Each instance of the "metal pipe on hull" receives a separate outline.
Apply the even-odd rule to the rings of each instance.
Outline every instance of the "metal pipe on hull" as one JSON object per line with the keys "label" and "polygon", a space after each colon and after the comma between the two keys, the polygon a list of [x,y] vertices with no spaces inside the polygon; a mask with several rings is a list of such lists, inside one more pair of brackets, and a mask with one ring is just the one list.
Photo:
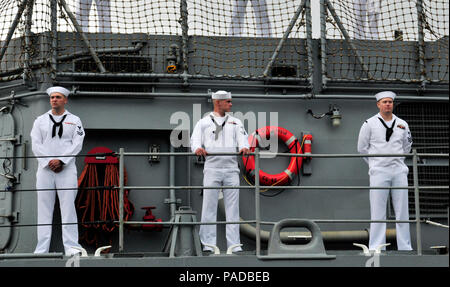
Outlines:
{"label": "metal pipe on hull", "polygon": [[[346,231],[323,231],[321,232],[324,242],[329,243],[359,242],[369,240],[369,230],[350,230]],[[281,232],[280,235],[281,240],[286,243],[297,243],[302,238],[308,238],[311,234],[308,232]],[[243,224],[240,229],[241,233],[251,239],[255,239],[256,235],[256,229],[249,224]],[[386,240],[389,241],[396,240],[396,229],[386,229]],[[267,243],[269,239],[270,233],[269,231],[260,231],[260,238],[261,242]]]}
{"label": "metal pipe on hull", "polygon": [[[358,242],[365,241],[369,241],[369,232],[368,228],[363,230],[334,231],[321,231],[324,242],[331,243]],[[300,238],[306,239],[310,236],[310,232],[281,232],[280,235],[281,240],[286,243],[298,243]],[[257,240],[257,233],[256,228],[249,224],[240,224],[240,230],[241,234],[253,240]],[[260,241],[263,243],[267,243],[270,237],[270,231],[261,230],[259,234]],[[396,240],[396,229],[386,229],[386,240],[389,241]],[[220,212],[224,213],[224,204],[223,199],[219,199],[219,208]]]}

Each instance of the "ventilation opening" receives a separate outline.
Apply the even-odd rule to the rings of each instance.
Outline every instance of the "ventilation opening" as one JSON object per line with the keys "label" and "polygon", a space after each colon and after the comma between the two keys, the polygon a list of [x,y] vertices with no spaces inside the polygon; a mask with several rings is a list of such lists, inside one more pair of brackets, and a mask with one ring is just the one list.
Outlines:
{"label": "ventilation opening", "polygon": [[[148,57],[136,56],[117,56],[103,55],[99,57],[105,68],[108,72],[115,73],[152,73],[152,59]],[[94,72],[98,73],[100,72],[94,60],[90,57],[85,57],[74,61],[74,72]]]}
{"label": "ventilation opening", "polygon": [[280,66],[276,66],[272,67],[271,71],[271,75],[274,77],[297,77],[297,68],[296,66],[288,65],[284,65]]}
{"label": "ventilation opening", "polygon": [[[449,108],[449,103],[401,103],[393,109],[395,115],[407,121],[412,135],[413,143],[412,148],[416,148],[418,153],[449,153],[449,124],[448,120]],[[429,157],[425,158],[420,158],[418,164],[418,178],[419,186],[449,186],[449,181],[448,175],[449,171],[449,163],[448,158],[436,158]],[[447,218],[448,214],[449,198],[449,189],[419,189],[419,195],[420,213],[421,217],[436,218]],[[409,190],[409,208],[410,218],[415,218],[415,211],[414,190]],[[408,159],[407,163],[410,169],[408,176],[408,186],[414,186],[412,161]],[[391,203],[389,210],[389,217],[393,219],[396,217]]]}
{"label": "ventilation opening", "polygon": [[449,153],[449,117],[449,103],[402,103],[395,107],[394,112],[395,115],[407,121],[413,138],[413,148],[416,148],[419,153]]}

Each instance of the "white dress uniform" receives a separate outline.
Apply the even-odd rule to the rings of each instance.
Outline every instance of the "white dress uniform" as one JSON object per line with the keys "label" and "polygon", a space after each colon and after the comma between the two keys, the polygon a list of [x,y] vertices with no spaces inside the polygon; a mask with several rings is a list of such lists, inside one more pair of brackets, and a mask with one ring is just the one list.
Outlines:
{"label": "white dress uniform", "polygon": [[[380,120],[382,117],[379,113],[364,122],[360,130],[358,141],[358,152],[362,154],[384,154],[388,153],[397,154],[404,154],[410,152],[412,144],[411,134],[407,122],[393,115],[392,121],[384,123],[389,129],[393,128],[389,141],[386,140],[386,128]],[[404,162],[404,157],[369,157],[364,159],[369,165],[370,186],[379,187],[386,187],[386,189],[374,189],[370,191],[371,220],[386,220],[386,207],[390,189],[388,187],[397,187],[408,186],[407,173],[408,175],[408,168]],[[392,189],[391,192],[393,205],[396,217],[396,220],[409,220],[408,203],[408,189]],[[386,243],[386,223],[371,223],[370,227],[369,246],[369,250],[375,250],[380,245]],[[412,250],[410,239],[409,223],[396,223],[397,245],[399,250]]]}
{"label": "white dress uniform", "polygon": [[368,40],[379,40],[378,24],[381,12],[381,0],[354,0],[354,6],[353,4],[355,15],[355,39]]}
{"label": "white dress uniform", "polygon": [[[256,32],[258,37],[271,37],[271,24],[268,16],[267,9],[266,0],[251,0],[252,5],[255,16]],[[231,24],[228,34],[234,36],[242,36],[242,26],[245,18],[246,8],[248,0],[233,0],[233,8]]]}
{"label": "white dress uniform", "polygon": [[[98,17],[99,23],[99,33],[107,33],[111,32],[110,5],[110,0],[95,0]],[[76,15],[80,25],[82,28],[83,32],[88,32],[89,24],[89,16],[92,5],[93,0],[79,0],[78,4],[76,8]]]}
{"label": "white dress uniform", "polygon": [[[51,109],[50,111],[38,117],[35,121],[31,131],[32,149],[35,156],[56,156],[38,158],[38,169],[36,174],[37,202],[38,215],[37,222],[44,225],[38,226],[37,231],[38,242],[34,253],[48,253],[50,244],[52,229],[52,223],[56,192],[57,192],[61,211],[61,219],[62,223],[72,223],[67,225],[62,225],[62,235],[64,247],[66,255],[71,255],[79,251],[70,247],[81,247],[78,242],[78,225],[73,223],[77,223],[77,216],[75,206],[75,200],[77,192],[77,172],[74,157],[58,157],[58,155],[76,155],[81,151],[85,133],[80,119],[66,110],[63,115],[58,116],[52,115]],[[49,161],[53,159],[59,159],[64,163],[62,171],[58,173],[53,172],[48,166]],[[50,115],[56,123],[56,129]],[[45,188],[46,190],[38,191]]]}
{"label": "white dress uniform", "polygon": [[[191,149],[194,153],[198,148],[204,148],[208,153],[217,152],[235,152],[244,148],[249,148],[248,140],[248,136],[240,120],[231,116],[219,117],[215,116],[214,113],[211,113],[196,124],[191,137]],[[239,172],[237,156],[206,156],[204,167],[204,173],[203,186],[239,186]],[[203,193],[203,200],[201,222],[212,222],[217,221],[217,208],[220,189],[205,189]],[[239,221],[239,189],[223,189],[224,202],[226,215],[226,221]],[[217,245],[216,235],[217,229],[216,225],[201,225],[199,233],[201,242],[213,245]],[[240,244],[239,224],[226,224],[226,236],[228,248],[235,244]],[[235,247],[233,251],[242,251],[241,247]],[[204,250],[213,250],[209,247],[205,247]]]}

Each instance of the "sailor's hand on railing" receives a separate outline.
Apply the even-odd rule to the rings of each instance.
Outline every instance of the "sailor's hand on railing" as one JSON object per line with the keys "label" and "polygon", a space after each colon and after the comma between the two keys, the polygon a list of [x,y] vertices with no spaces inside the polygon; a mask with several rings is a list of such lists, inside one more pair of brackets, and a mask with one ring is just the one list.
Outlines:
{"label": "sailor's hand on railing", "polygon": [[203,156],[203,157],[207,155],[207,154],[206,150],[202,148],[198,148],[195,152],[196,155],[199,156]]}
{"label": "sailor's hand on railing", "polygon": [[250,151],[248,150],[250,149],[244,148],[240,150],[239,153],[244,155],[248,155]]}

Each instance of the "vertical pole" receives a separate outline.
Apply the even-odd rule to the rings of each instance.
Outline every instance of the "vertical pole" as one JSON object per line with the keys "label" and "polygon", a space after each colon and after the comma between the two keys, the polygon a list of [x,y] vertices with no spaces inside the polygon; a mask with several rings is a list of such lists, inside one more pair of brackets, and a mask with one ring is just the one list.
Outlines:
{"label": "vertical pole", "polygon": [[31,34],[32,18],[33,12],[34,0],[29,0],[26,10],[25,36],[25,45],[24,62],[23,81],[26,85],[30,80],[29,75],[31,72],[31,57],[30,53],[31,47]]}
{"label": "vertical pole", "polygon": [[119,252],[123,252],[124,248],[124,223],[123,219],[124,213],[124,148],[120,148],[119,151]]}
{"label": "vertical pole", "polygon": [[424,37],[423,24],[425,19],[423,19],[424,15],[423,10],[423,1],[421,0],[417,0],[416,4],[418,21],[418,50],[419,56],[418,54],[419,64],[420,78],[422,85],[422,89],[425,89],[426,81],[425,55],[425,51],[424,50],[425,46]]}
{"label": "vertical pole", "polygon": [[313,78],[314,76],[313,54],[312,41],[312,31],[311,6],[311,2],[310,0],[306,0],[305,3],[306,17],[306,21],[307,43],[308,65],[308,70],[310,74],[309,73],[308,79],[311,90],[313,90],[314,84]]}
{"label": "vertical pole", "polygon": [[181,17],[182,39],[182,52],[183,66],[184,84],[188,85],[187,84],[188,66],[188,25],[187,16],[188,18],[187,1],[185,0],[181,0],[180,13]]}
{"label": "vertical pole", "polygon": [[420,211],[419,196],[418,179],[417,154],[417,150],[413,148],[413,173],[414,187],[415,209],[416,227],[417,247],[417,251],[418,255],[422,255],[422,247],[420,217]]}
{"label": "vertical pole", "polygon": [[260,164],[259,160],[260,156],[259,149],[257,146],[255,149],[255,209],[256,231],[256,256],[260,256],[261,251],[260,228],[260,182],[259,177],[260,169],[259,164]]}
{"label": "vertical pole", "polygon": [[[192,157],[190,156],[186,156],[187,162],[187,166],[186,170],[187,174],[187,185],[190,186],[191,186],[191,167]],[[191,189],[188,189],[187,192],[187,206],[191,206]],[[190,131],[188,128],[187,133],[187,138],[190,139]],[[189,144],[187,148],[189,153],[190,150],[189,146]]]}
{"label": "vertical pole", "polygon": [[57,0],[51,0],[50,4],[51,10],[51,35],[52,39],[51,44],[51,50],[52,54],[51,61],[51,76],[52,80],[56,80],[57,66],[57,56],[58,52],[57,47],[58,49],[57,26]]}
{"label": "vertical pole", "polygon": [[[172,188],[175,184],[175,156],[171,155],[169,157],[169,184]],[[176,206],[177,199],[175,193],[175,189],[170,189],[169,192],[169,198],[170,206],[171,218],[172,222],[175,218]],[[171,153],[174,153],[174,149],[173,145],[169,142],[170,150]]]}
{"label": "vertical pole", "polygon": [[322,84],[322,88],[320,89],[325,89],[327,84],[327,72],[326,74],[327,69],[326,60],[327,62],[326,45],[326,17],[325,17],[327,9],[325,0],[320,0],[320,23],[321,29],[320,27],[321,35],[320,45],[321,61],[321,66]]}

